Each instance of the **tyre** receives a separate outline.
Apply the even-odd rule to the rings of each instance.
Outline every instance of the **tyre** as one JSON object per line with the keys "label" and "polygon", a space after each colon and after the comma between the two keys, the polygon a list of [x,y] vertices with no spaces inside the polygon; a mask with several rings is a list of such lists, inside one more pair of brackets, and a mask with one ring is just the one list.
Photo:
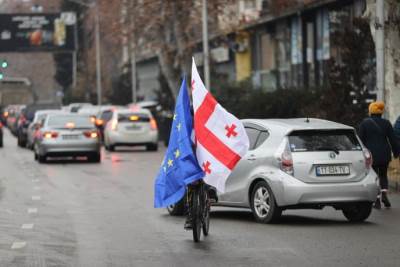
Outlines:
{"label": "tyre", "polygon": [[[203,203],[205,205],[203,218],[204,220],[202,226],[204,236],[207,236],[209,232],[210,218],[210,201],[209,196],[207,190],[204,195],[205,195],[205,199]],[[203,186],[203,190],[205,190],[204,185]]]}
{"label": "tyre", "polygon": [[113,145],[109,145],[108,148],[108,150],[112,152],[115,151],[115,146]]}
{"label": "tyre", "polygon": [[185,201],[186,197],[183,197],[180,201],[175,204],[168,206],[167,209],[168,213],[172,216],[183,216],[185,213]]}
{"label": "tyre", "polygon": [[38,162],[41,163],[46,163],[47,159],[47,156],[45,155],[41,156],[43,155],[39,155],[37,156],[38,158]]}
{"label": "tyre", "polygon": [[201,209],[200,196],[198,188],[196,188],[192,194],[192,222],[193,238],[194,242],[199,242],[200,240],[202,227],[201,216]]}
{"label": "tyre", "polygon": [[156,143],[154,144],[147,144],[146,146],[146,150],[149,151],[157,151],[158,149],[158,144]]}
{"label": "tyre", "polygon": [[37,161],[38,160],[38,156],[36,152],[34,152],[34,160]]}
{"label": "tyre", "polygon": [[342,211],[347,220],[351,222],[360,222],[364,221],[370,216],[372,209],[372,203],[357,203],[344,208]]}
{"label": "tyre", "polygon": [[94,153],[96,154],[88,155],[88,161],[91,162],[96,163],[100,163],[101,161],[101,154],[99,153]]}
{"label": "tyre", "polygon": [[280,218],[282,211],[277,205],[274,195],[268,184],[264,181],[259,181],[254,187],[251,194],[251,207],[255,220],[260,223],[271,223],[276,222]]}
{"label": "tyre", "polygon": [[4,138],[0,137],[0,147],[3,147],[3,139]]}

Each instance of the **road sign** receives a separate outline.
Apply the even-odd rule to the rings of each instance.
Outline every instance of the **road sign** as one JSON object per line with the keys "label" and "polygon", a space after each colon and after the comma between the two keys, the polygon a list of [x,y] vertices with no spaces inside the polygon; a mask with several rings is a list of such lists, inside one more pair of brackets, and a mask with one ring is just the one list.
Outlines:
{"label": "road sign", "polygon": [[74,27],[76,27],[76,18],[74,13],[69,12],[67,13],[43,14],[32,13],[34,14],[0,14],[0,52],[18,52],[25,51],[29,52],[34,51],[73,51],[75,48],[75,40]]}

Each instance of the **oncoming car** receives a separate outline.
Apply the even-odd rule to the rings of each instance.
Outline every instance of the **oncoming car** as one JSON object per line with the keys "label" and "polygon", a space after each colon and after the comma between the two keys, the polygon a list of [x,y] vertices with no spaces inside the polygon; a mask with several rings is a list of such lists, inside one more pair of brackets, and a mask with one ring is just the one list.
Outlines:
{"label": "oncoming car", "polygon": [[46,162],[47,157],[72,156],[87,156],[88,160],[92,162],[100,162],[101,158],[99,134],[95,126],[91,120],[90,116],[74,114],[49,114],[46,118],[41,128],[36,134],[34,149],[35,158],[41,163]]}
{"label": "oncoming car", "polygon": [[[268,223],[278,220],[283,210],[292,209],[321,209],[328,205],[342,212],[349,221],[358,222],[366,220],[370,215],[373,203],[376,199],[379,191],[377,183],[377,176],[371,167],[372,161],[370,152],[364,147],[353,128],[345,125],[329,121],[316,119],[248,119],[243,121],[250,143],[249,151],[240,161],[226,181],[225,193],[217,195],[215,205],[251,209],[256,221],[263,223]],[[182,211],[182,202],[168,208],[171,215]]]}
{"label": "oncoming car", "polygon": [[104,144],[106,149],[110,151],[114,150],[116,146],[132,146],[145,145],[147,150],[154,151],[158,150],[158,130],[156,122],[149,110],[145,109],[139,109],[135,110],[127,109],[117,109],[112,112],[111,118],[106,125],[104,132]]}

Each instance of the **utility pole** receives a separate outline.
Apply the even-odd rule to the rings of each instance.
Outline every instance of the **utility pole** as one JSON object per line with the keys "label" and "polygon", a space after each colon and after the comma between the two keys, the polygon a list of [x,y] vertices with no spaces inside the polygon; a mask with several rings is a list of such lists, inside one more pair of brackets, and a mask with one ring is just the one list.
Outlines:
{"label": "utility pole", "polygon": [[135,25],[135,1],[131,0],[130,5],[130,36],[130,51],[131,79],[132,101],[135,105],[137,101],[137,87],[136,66],[136,46]]}
{"label": "utility pole", "polygon": [[377,101],[385,101],[385,46],[384,42],[385,34],[384,29],[385,25],[384,12],[384,0],[376,0],[376,20],[375,24],[376,30],[376,58],[377,80]]}
{"label": "utility pole", "polygon": [[202,0],[202,24],[203,44],[204,70],[205,84],[206,88],[211,91],[210,84],[210,75],[209,56],[209,52],[208,31],[208,23],[207,4],[207,0]]}
{"label": "utility pole", "polygon": [[95,4],[95,32],[96,52],[96,66],[97,96],[97,105],[101,105],[102,103],[102,93],[101,72],[101,64],[100,43],[100,33],[99,16],[98,1],[96,1]]}

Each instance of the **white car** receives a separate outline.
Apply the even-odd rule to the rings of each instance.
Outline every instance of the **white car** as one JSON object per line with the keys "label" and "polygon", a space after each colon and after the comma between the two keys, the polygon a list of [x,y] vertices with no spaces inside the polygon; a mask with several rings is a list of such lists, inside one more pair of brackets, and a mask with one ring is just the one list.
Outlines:
{"label": "white car", "polygon": [[110,151],[114,151],[116,146],[136,146],[145,145],[147,150],[152,151],[156,151],[158,148],[158,131],[157,124],[150,111],[146,109],[117,109],[112,111],[111,118],[106,125],[104,131],[104,144],[106,149]]}

